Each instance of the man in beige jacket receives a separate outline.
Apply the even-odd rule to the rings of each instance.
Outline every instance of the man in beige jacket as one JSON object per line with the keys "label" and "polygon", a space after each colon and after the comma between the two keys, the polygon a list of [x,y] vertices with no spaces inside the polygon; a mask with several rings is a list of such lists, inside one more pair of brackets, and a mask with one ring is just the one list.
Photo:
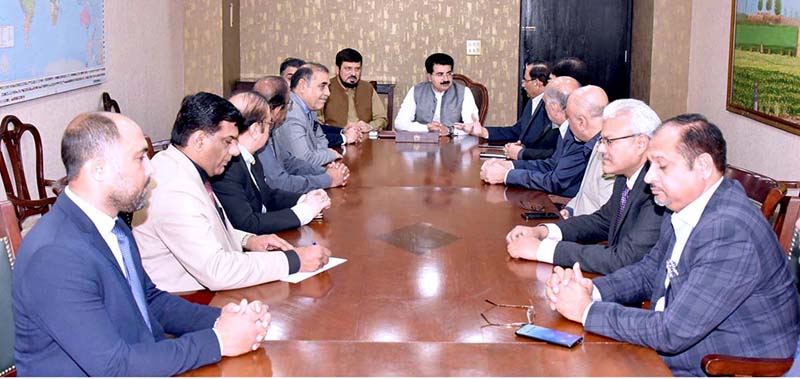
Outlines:
{"label": "man in beige jacket", "polygon": [[155,170],[152,180],[153,187],[150,206],[134,214],[133,230],[142,258],[144,268],[158,287],[171,292],[203,289],[220,290],[245,287],[276,280],[298,271],[314,271],[326,264],[331,251],[321,246],[294,247],[275,235],[254,235],[233,228],[210,186],[209,177],[221,174],[231,157],[239,154],[236,138],[244,123],[241,114],[230,102],[216,95],[202,92],[184,99],[173,128],[170,147],[153,158],[152,163]]}

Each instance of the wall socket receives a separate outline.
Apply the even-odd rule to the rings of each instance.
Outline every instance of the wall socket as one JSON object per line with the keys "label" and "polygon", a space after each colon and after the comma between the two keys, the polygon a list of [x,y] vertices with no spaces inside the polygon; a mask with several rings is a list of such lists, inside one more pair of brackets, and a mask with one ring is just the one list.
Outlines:
{"label": "wall socket", "polygon": [[473,55],[481,55],[481,41],[479,40],[467,40],[466,43],[466,53],[468,56]]}

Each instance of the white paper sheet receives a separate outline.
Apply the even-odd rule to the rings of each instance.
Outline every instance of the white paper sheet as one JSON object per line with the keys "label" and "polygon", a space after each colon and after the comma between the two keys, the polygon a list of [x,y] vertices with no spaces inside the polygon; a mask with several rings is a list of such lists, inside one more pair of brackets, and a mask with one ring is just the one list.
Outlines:
{"label": "white paper sheet", "polygon": [[313,272],[298,272],[287,276],[279,280],[286,282],[293,283],[297,283],[315,275],[337,266],[347,261],[347,259],[333,257],[329,257],[329,261],[326,265],[319,269]]}

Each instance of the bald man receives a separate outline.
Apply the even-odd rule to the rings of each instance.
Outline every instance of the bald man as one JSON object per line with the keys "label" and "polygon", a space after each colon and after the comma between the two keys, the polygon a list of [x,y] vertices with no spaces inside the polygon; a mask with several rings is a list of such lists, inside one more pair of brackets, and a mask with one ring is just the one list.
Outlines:
{"label": "bald man", "polygon": [[571,77],[559,77],[550,81],[545,91],[544,99],[548,114],[553,122],[560,123],[559,132],[563,133],[554,153],[550,158],[532,161],[509,161],[494,159],[485,162],[481,170],[481,178],[489,184],[502,184],[536,190],[567,197],[574,197],[579,190],[589,157],[599,136],[599,129],[591,136],[592,131],[581,123],[574,131],[571,123],[570,114],[577,121],[577,115],[591,115],[599,109],[598,118],[602,113],[602,109],[607,103],[607,97],[599,95],[595,89],[583,90],[572,103],[573,110],[568,110],[568,101],[579,87],[579,83]]}
{"label": "bald man", "polygon": [[[613,191],[615,176],[610,174],[603,174],[602,155],[598,150],[600,144],[595,144],[591,152],[578,194],[571,200],[561,212],[564,217],[576,216],[592,214],[608,201]],[[575,91],[568,101],[567,111],[570,121],[570,129],[579,141],[588,141],[600,133],[603,123],[602,113],[609,101],[603,88],[591,85],[582,87]]]}

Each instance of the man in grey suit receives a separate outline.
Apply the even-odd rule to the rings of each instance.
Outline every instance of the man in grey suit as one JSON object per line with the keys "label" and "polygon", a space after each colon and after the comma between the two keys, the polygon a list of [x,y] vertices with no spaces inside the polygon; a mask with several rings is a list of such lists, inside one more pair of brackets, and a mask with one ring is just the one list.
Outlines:
{"label": "man in grey suit", "polygon": [[[295,156],[316,166],[322,166],[341,158],[342,156],[335,150],[328,148],[329,143],[322,126],[318,121],[317,112],[323,108],[330,93],[329,86],[330,82],[328,69],[323,65],[316,63],[307,63],[295,72],[291,81],[291,101],[285,121],[275,132],[275,145],[279,150],[286,149]],[[356,127],[342,132],[343,144],[359,140],[360,133]]]}
{"label": "man in grey suit", "polygon": [[[266,146],[257,153],[257,157],[264,168],[266,182],[273,188],[291,192],[304,193],[316,189],[336,187],[346,185],[349,174],[349,168],[341,162],[332,162],[325,166],[316,166],[295,157],[288,151],[284,149],[279,150],[275,143],[275,138],[269,138]],[[278,76],[268,76],[258,80],[252,89],[268,99],[273,122],[273,133],[285,121],[289,100],[289,88],[284,79]]]}
{"label": "man in grey suit", "polygon": [[[705,355],[714,353],[747,357],[781,358],[792,357],[796,347],[800,323],[798,315],[798,298],[785,254],[769,224],[748,198],[740,183],[723,178],[726,162],[726,144],[720,130],[699,114],[678,116],[665,122],[654,134],[648,153],[651,166],[644,180],[650,184],[656,202],[675,212],[664,216],[659,240],[649,254],[637,263],[623,268],[610,275],[592,280],[583,277],[578,263],[571,269],[555,268],[545,291],[551,308],[572,321],[582,322],[586,331],[649,347],[657,351],[675,375],[702,376],[701,361]],[[650,299],[651,311],[622,306]]]}
{"label": "man in grey suit", "polygon": [[[602,156],[602,172],[616,176],[611,197],[600,209],[590,214],[574,217],[552,224],[542,224],[535,227],[517,226],[507,236],[508,252],[512,257],[539,261],[569,267],[579,261],[583,270],[604,274],[608,274],[620,268],[639,261],[646,255],[657,241],[664,209],[654,203],[653,196],[644,180],[649,165],[646,154],[652,134],[661,122],[656,113],[640,100],[623,99],[612,102],[604,109],[601,136],[597,150]],[[608,241],[608,245],[596,245],[602,241]]]}

